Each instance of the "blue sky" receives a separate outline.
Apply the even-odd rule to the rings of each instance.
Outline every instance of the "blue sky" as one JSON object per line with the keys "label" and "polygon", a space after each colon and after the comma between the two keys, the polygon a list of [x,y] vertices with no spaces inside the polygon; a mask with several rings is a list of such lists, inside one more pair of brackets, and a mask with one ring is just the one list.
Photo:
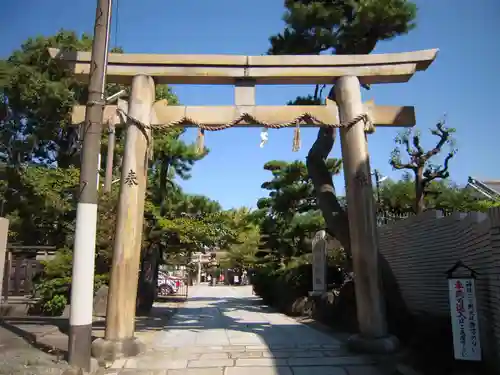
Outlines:
{"label": "blue sky", "polygon": [[[499,146],[500,127],[494,110],[499,103],[497,93],[500,86],[500,47],[497,24],[500,20],[500,2],[496,0],[471,1],[467,0],[416,1],[419,8],[417,28],[408,35],[379,45],[376,52],[383,53],[439,48],[440,52],[437,59],[426,72],[420,72],[407,84],[378,85],[364,95],[364,99],[372,99],[382,105],[412,105],[416,107],[417,127],[423,131],[423,144],[430,148],[435,141],[428,131],[446,111],[449,125],[457,129],[458,154],[451,163],[451,177],[455,181],[463,185],[469,175],[486,179],[500,179],[500,167],[493,151]],[[180,1],[142,0],[116,0],[119,9],[113,20],[111,44],[123,47],[126,52],[145,53],[182,53],[205,54],[209,53],[259,55],[265,52],[269,46],[268,37],[282,30],[283,0],[184,0]],[[292,129],[270,131],[269,141],[263,150],[259,148],[259,129],[230,129],[206,135],[206,144],[212,152],[194,167],[192,179],[181,183],[187,192],[206,195],[217,200],[225,207],[254,206],[257,199],[266,193],[259,187],[270,175],[261,168],[266,161],[304,159],[317,131],[313,129],[302,130],[302,150],[292,153]],[[85,0],[5,0],[2,6],[0,56],[6,57],[27,38],[38,35],[51,35],[61,28],[92,33],[96,2]],[[173,86],[183,105],[233,105],[233,88],[229,86]],[[391,170],[388,161],[397,129],[380,128],[368,138],[372,168],[378,168],[383,174],[397,179],[399,173]],[[258,86],[256,104],[279,105],[301,94],[311,93],[313,88],[308,86]],[[343,191],[343,175],[335,178],[338,191]],[[190,141],[195,140],[195,130],[189,130],[185,137]],[[340,148],[337,144],[332,156],[340,157]]]}

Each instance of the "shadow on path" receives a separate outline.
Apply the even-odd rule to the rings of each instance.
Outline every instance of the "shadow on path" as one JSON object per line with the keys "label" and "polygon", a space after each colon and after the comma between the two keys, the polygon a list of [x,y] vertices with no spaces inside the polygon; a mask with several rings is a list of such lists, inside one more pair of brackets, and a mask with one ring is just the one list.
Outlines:
{"label": "shadow on path", "polygon": [[[35,348],[49,354],[54,355],[58,358],[62,358],[67,359],[68,349],[69,319],[65,317],[22,316],[18,317],[6,317],[0,319],[0,326],[9,331],[22,338],[28,343]],[[163,305],[161,304],[154,306],[149,316],[140,316],[136,317],[136,332],[152,332],[165,330],[168,325],[168,321],[174,314],[178,306],[173,304]],[[92,340],[99,338],[104,336],[105,326],[105,318],[97,318],[93,321],[92,328]]]}
{"label": "shadow on path", "polygon": [[333,375],[382,374],[373,366],[376,362],[376,357],[362,356],[348,352],[339,338],[312,328],[261,304],[261,298],[251,295],[250,287],[200,286],[184,306],[180,308],[166,327],[156,334],[147,352],[135,358],[117,362],[114,367],[129,369],[160,370],[168,369],[167,374],[190,374],[190,368],[206,369],[206,374],[244,375],[258,371],[260,375],[275,374],[279,375],[326,374]]}

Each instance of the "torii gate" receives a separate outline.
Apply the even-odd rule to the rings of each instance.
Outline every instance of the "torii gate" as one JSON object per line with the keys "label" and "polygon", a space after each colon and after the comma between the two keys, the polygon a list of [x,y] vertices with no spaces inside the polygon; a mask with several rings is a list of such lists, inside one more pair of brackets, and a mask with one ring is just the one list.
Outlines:
{"label": "torii gate", "polygon": [[[410,127],[415,125],[414,107],[376,106],[371,102],[362,104],[360,84],[396,83],[408,81],[416,71],[426,70],[436,57],[438,49],[404,53],[363,55],[266,56],[109,54],[106,82],[133,85],[128,105],[122,101],[118,106],[105,106],[104,123],[118,113],[125,115],[127,128],[110,284],[105,339],[93,344],[94,354],[111,358],[134,355],[140,350],[139,342],[134,338],[135,324],[135,310],[142,231],[149,142],[152,128],[178,126],[187,127],[192,126],[207,130],[221,130],[229,127],[248,126],[280,127],[303,126],[326,126],[339,127],[347,197],[353,264],[356,277],[355,289],[360,333],[351,338],[351,344],[369,350],[387,352],[396,349],[397,340],[387,334],[383,298],[381,294],[377,259],[378,243],[366,132],[373,130],[372,126]],[[155,84],[226,84],[235,86],[235,106],[206,107],[200,106],[169,106],[166,101],[155,102]],[[271,84],[330,84],[335,83],[336,103],[328,100],[324,106],[255,106],[255,86]],[[62,52],[56,49],[50,49],[52,57],[62,59],[78,78],[85,80],[89,74],[91,54],[87,52]],[[73,124],[84,122],[85,107],[76,105],[73,114]]]}

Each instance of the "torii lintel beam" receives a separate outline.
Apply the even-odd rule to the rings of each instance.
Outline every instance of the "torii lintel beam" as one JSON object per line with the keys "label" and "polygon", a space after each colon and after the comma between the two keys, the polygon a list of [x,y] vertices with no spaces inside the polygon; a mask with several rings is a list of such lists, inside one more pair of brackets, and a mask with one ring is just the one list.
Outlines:
{"label": "torii lintel beam", "polygon": [[[304,115],[310,115],[309,121],[301,122],[301,127],[333,126],[340,123],[337,105],[328,99],[326,105],[302,106],[168,106],[166,100],[160,100],[153,105],[151,125],[155,128],[181,127],[196,127],[198,123],[208,127],[218,127],[232,122],[245,114],[249,120],[237,123],[233,127],[260,127],[264,124],[287,124]],[[373,101],[364,103],[364,109],[370,116],[375,126],[388,127],[412,127],[416,124],[414,106],[376,106]],[[122,123],[117,113],[117,108],[127,113],[127,102],[120,100],[118,105],[107,105],[104,111],[103,122],[106,127],[111,124],[118,126]],[[78,125],[84,122],[86,106],[74,106],[72,116],[72,124]]]}
{"label": "torii lintel beam", "polygon": [[[130,84],[133,76],[143,74],[154,77],[158,84],[226,84],[231,85],[240,80],[251,80],[258,84],[332,84],[340,76],[357,76],[362,84],[392,83],[407,82],[416,71],[426,70],[436,57],[438,49],[400,53],[360,55],[290,55],[268,56],[214,55],[177,55],[155,54],[127,54],[109,53],[107,72],[107,82],[111,83]],[[86,81],[90,71],[91,52],[72,52],[49,48],[50,55],[65,62],[71,71],[82,81]]]}

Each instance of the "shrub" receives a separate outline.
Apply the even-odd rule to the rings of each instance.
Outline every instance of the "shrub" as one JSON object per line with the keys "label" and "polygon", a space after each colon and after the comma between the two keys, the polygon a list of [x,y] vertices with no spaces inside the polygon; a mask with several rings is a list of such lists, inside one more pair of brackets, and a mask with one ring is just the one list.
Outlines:
{"label": "shrub", "polygon": [[69,289],[71,282],[71,277],[58,277],[60,278],[48,279],[41,278],[35,285],[34,292],[34,296],[39,299],[35,305],[32,313],[36,312],[44,315],[57,316],[61,315],[69,299]]}
{"label": "shrub", "polygon": [[94,280],[94,294],[98,291],[101,286],[110,284],[109,283],[109,274],[101,274],[99,275],[95,275]]}
{"label": "shrub", "polygon": [[[311,264],[290,263],[288,266],[277,269],[270,265],[264,266],[256,269],[252,282],[256,294],[260,296],[266,304],[273,306],[283,311],[290,312],[293,305],[299,298],[307,296],[312,289],[312,284],[313,272]],[[327,268],[327,284],[338,283],[342,278],[342,270],[335,266],[332,266]]]}
{"label": "shrub", "polygon": [[[34,290],[33,297],[37,299],[36,303],[30,310],[30,314],[37,314],[53,316],[60,316],[63,312],[65,307],[70,300],[71,286],[72,281],[71,277],[72,267],[72,253],[67,249],[60,249],[56,254],[54,258],[50,260],[42,262],[43,266],[43,270],[33,278]],[[109,278],[108,274],[95,275],[94,282],[94,293],[103,285],[108,283]]]}

